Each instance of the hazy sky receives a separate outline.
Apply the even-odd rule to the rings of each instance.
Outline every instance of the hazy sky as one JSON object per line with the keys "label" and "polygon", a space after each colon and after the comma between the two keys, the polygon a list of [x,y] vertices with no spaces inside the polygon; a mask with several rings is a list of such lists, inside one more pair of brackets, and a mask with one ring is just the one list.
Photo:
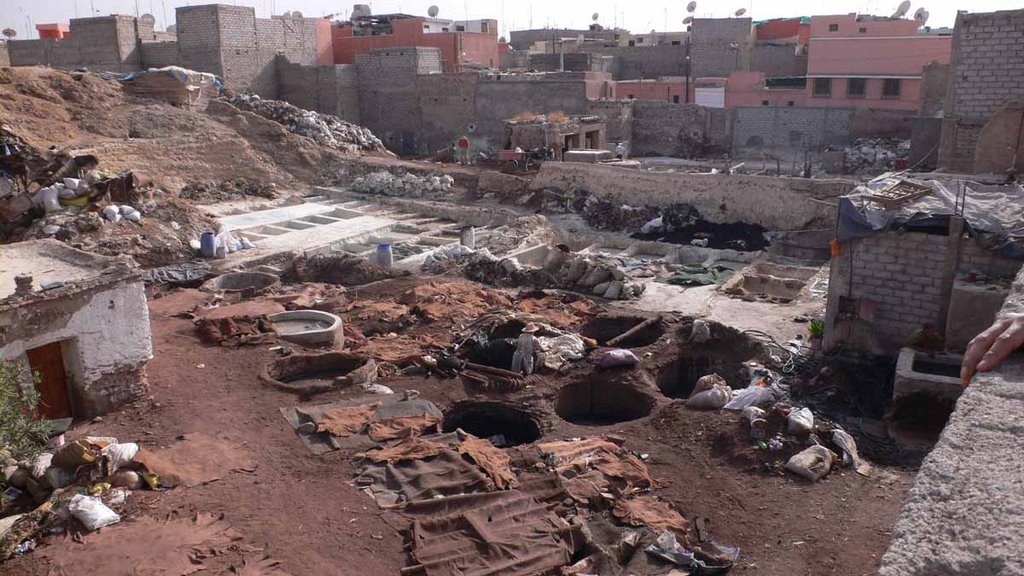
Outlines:
{"label": "hazy sky", "polygon": [[[441,18],[458,19],[494,18],[499,20],[502,34],[507,34],[508,30],[535,27],[583,27],[590,23],[592,14],[598,12],[603,26],[623,25],[634,32],[683,28],[686,0],[477,0],[378,0],[371,3],[374,13],[401,12],[424,15],[431,4],[439,5]],[[158,29],[173,23],[175,6],[207,4],[214,2],[201,0],[0,0],[0,28],[14,28],[20,38],[37,38],[34,27],[36,23],[66,22],[71,18],[114,13],[133,14],[151,13],[156,17]],[[756,20],[788,16],[857,12],[889,16],[899,4],[899,0],[734,0],[730,2],[698,0],[697,17],[725,17],[742,7]],[[307,16],[320,16],[336,13],[345,18],[355,2],[311,0],[220,0],[220,3],[253,6],[260,18],[297,9]],[[981,12],[1021,8],[1021,0],[975,0],[971,3],[953,0],[914,0],[910,13],[922,5],[931,13],[930,26],[952,26],[957,9]]]}

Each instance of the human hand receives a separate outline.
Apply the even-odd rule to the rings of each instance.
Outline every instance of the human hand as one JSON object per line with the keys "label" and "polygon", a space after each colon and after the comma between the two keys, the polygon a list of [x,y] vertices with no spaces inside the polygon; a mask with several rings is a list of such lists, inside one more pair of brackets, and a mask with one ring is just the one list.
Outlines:
{"label": "human hand", "polygon": [[1006,314],[997,319],[993,325],[974,338],[968,346],[963,361],[961,372],[961,379],[964,386],[968,385],[976,372],[986,372],[996,368],[1012,353],[1024,345],[1024,314]]}

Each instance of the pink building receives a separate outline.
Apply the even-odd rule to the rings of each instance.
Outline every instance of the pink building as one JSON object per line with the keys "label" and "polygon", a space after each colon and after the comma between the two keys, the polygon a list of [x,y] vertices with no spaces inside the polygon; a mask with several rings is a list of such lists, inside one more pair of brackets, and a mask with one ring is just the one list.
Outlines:
{"label": "pink building", "polygon": [[802,87],[767,87],[765,73],[756,72],[733,72],[726,80],[725,104],[727,108],[734,108],[738,106],[804,106],[807,99],[806,89]]}
{"label": "pink building", "polygon": [[806,94],[806,105],[815,106],[871,108],[916,111],[918,107],[924,66],[932,62],[949,64],[952,44],[952,36],[942,36],[918,32],[919,22],[909,19],[896,19],[849,15],[812,16]]}

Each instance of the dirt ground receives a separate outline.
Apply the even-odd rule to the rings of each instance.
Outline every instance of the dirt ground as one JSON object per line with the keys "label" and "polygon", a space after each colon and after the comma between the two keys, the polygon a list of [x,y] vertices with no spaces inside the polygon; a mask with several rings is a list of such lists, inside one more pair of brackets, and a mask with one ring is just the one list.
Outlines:
{"label": "dirt ground", "polygon": [[[104,574],[132,573],[137,564],[146,573],[146,552],[132,543],[149,541],[154,521],[189,521],[198,514],[222,518],[233,537],[202,560],[209,573],[300,574],[337,574],[394,575],[407,563],[403,542],[408,521],[398,513],[382,511],[353,485],[354,469],[345,450],[318,457],[307,450],[278,410],[298,403],[296,396],[261,384],[258,373],[274,355],[269,346],[225,348],[200,344],[191,321],[175,315],[193,309],[202,294],[184,290],[150,302],[154,357],[148,367],[153,399],[75,429],[72,434],[107,434],[154,449],[175,444],[182,435],[206,434],[218,440],[237,458],[254,462],[244,470],[221,474],[215,482],[160,493],[136,492],[142,500],[135,517],[72,545],[53,538],[30,554],[6,563],[5,575],[46,575],[61,565],[67,574],[89,573],[75,568],[75,554],[97,555],[96,547],[110,547]],[[691,411],[659,393],[655,384],[656,370],[670,359],[664,338],[655,347],[634,349],[646,362],[628,378],[656,401],[649,417],[607,426],[574,425],[554,415],[551,407],[562,384],[591,376],[593,367],[589,359],[563,376],[535,377],[524,397],[535,405],[544,423],[544,439],[611,434],[626,438],[625,448],[647,454],[651,476],[668,484],[658,492],[689,516],[708,517],[711,536],[722,543],[743,549],[734,574],[858,576],[875,572],[913,475],[905,470],[877,467],[872,477],[861,477],[845,468],[814,484],[762,469],[763,456],[747,443],[736,415]],[[443,380],[399,376],[382,381],[397,391],[414,389],[444,410],[456,402],[477,396],[457,379]],[[397,279],[360,292],[359,298],[386,297],[408,292],[415,279]],[[265,557],[281,564],[271,571],[242,572],[243,562],[253,566]],[[352,396],[352,392],[335,391],[316,397],[318,404]],[[166,529],[170,539],[182,533],[177,524]]]}

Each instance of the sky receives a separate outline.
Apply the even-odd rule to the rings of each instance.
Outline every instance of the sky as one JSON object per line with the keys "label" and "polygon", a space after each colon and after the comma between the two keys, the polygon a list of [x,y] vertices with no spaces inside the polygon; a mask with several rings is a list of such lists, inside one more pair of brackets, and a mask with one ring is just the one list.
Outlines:
{"label": "sky", "polygon": [[[370,3],[374,13],[400,12],[424,16],[431,4],[439,5],[441,18],[456,19],[494,18],[498,20],[502,36],[512,29],[553,27],[582,28],[589,24],[594,13],[600,15],[598,20],[604,27],[621,26],[636,33],[683,29],[687,0],[378,0]],[[34,25],[40,23],[65,22],[72,18],[112,14],[154,14],[159,30],[174,22],[174,7],[214,3],[214,0],[0,0],[0,28],[11,28],[17,31],[17,38],[38,38]],[[793,16],[804,16],[853,12],[889,16],[896,10],[899,0],[734,0],[730,2],[698,0],[696,17],[726,17],[743,7],[754,20]],[[219,0],[219,3],[252,6],[260,18],[298,9],[306,17],[336,14],[341,18],[347,17],[354,3],[350,1],[296,0]],[[913,0],[910,14],[923,5],[931,15],[928,24],[932,27],[953,26],[957,9],[967,9],[968,5],[962,0]],[[972,13],[1021,8],[1020,0],[974,0],[969,6]]]}

